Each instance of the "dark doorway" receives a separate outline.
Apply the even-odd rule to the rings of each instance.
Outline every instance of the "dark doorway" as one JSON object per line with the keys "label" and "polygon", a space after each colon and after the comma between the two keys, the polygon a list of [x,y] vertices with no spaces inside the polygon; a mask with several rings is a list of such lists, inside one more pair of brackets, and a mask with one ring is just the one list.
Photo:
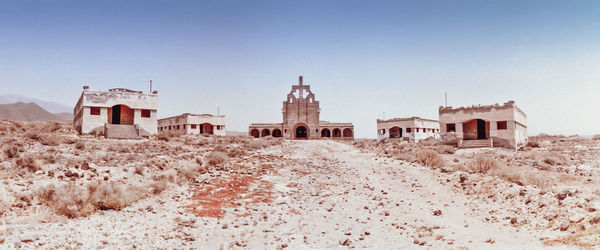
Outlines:
{"label": "dark doorway", "polygon": [[112,107],[112,124],[120,124],[121,112],[121,105],[116,105]]}
{"label": "dark doorway", "polygon": [[275,137],[281,137],[282,135],[281,130],[277,129],[274,129],[272,133],[272,136]]}
{"label": "dark doorway", "polygon": [[485,139],[487,138],[486,133],[486,123],[484,120],[478,119],[477,120],[477,138],[480,139]]}
{"label": "dark doorway", "polygon": [[306,127],[302,126],[300,126],[296,128],[296,138],[307,138],[307,131]]}
{"label": "dark doorway", "polygon": [[322,129],[321,132],[321,137],[331,137],[331,135],[330,130],[325,128],[326,129]]}
{"label": "dark doorway", "polygon": [[392,138],[401,138],[402,136],[402,129],[398,127],[393,127],[389,129],[389,137]]}
{"label": "dark doorway", "polygon": [[255,129],[251,130],[251,133],[250,133],[252,137],[257,138],[259,138],[260,133],[259,132],[257,129]]}

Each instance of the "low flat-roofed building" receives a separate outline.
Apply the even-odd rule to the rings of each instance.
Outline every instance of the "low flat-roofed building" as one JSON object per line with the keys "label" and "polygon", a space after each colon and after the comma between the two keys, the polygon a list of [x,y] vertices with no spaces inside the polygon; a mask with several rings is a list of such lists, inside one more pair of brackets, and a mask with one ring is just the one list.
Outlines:
{"label": "low flat-roofed building", "polygon": [[440,126],[442,134],[447,133],[453,134],[459,139],[458,144],[459,147],[503,147],[515,149],[525,145],[527,141],[527,117],[525,113],[515,105],[514,101],[509,101],[502,105],[497,104],[493,105],[454,108],[450,107],[440,107],[439,112]]}
{"label": "low flat-roofed building", "polygon": [[226,119],[224,115],[201,114],[197,114],[183,113],[185,114],[161,119],[158,120],[158,132],[169,132],[177,134],[196,134],[219,135],[226,135],[225,125]]}
{"label": "low flat-roofed building", "polygon": [[157,116],[158,98],[157,91],[150,93],[145,93],[122,88],[117,88],[106,90],[91,90],[88,86],[84,86],[83,91],[74,109],[74,119],[73,124],[76,131],[80,134],[89,134],[102,135],[108,138],[137,138],[145,136],[153,135],[157,133]]}
{"label": "low flat-roofed building", "polygon": [[385,120],[378,119],[377,122],[378,140],[390,139],[411,142],[415,143],[421,140],[432,138],[439,138],[440,126],[438,121],[436,120],[425,119],[417,117],[411,117],[409,118],[396,118]]}

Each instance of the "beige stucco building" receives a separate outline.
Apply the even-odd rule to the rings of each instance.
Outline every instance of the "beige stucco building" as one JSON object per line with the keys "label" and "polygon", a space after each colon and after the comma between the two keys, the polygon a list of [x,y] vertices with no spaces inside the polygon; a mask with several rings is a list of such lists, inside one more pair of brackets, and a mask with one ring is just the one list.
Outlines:
{"label": "beige stucco building", "polygon": [[439,107],[439,115],[440,127],[443,133],[448,133],[455,134],[459,140],[458,147],[483,147],[488,146],[512,148],[518,148],[526,144],[527,138],[527,117],[525,113],[515,105],[514,101],[510,101],[502,105],[497,104],[493,105],[454,108],[450,107]]}
{"label": "beige stucco building", "polygon": [[198,134],[226,135],[225,125],[226,119],[224,115],[196,114],[184,113],[184,114],[177,116],[165,118],[158,120],[158,132],[169,132],[179,134]]}
{"label": "beige stucco building", "polygon": [[440,126],[439,122],[436,120],[425,119],[417,117],[412,117],[408,118],[396,118],[385,120],[377,119],[377,128],[378,132],[377,139],[380,141],[386,139],[391,139],[417,143],[418,141],[430,138],[439,138]]}
{"label": "beige stucco building", "polygon": [[282,113],[283,119],[283,123],[252,123],[249,127],[249,135],[257,138],[266,136],[281,137],[288,139],[308,139],[329,138],[350,139],[354,139],[354,128],[352,123],[334,123],[320,120],[320,110],[319,101],[315,101],[315,96],[310,89],[310,85],[303,85],[303,76],[299,76],[299,85],[293,85],[291,90],[283,104]]}
{"label": "beige stucco building", "polygon": [[135,138],[157,134],[157,116],[158,98],[157,91],[150,93],[146,93],[120,88],[105,90],[91,90],[88,86],[84,86],[83,91],[74,109],[74,127],[79,134],[89,134],[102,135],[108,138]]}

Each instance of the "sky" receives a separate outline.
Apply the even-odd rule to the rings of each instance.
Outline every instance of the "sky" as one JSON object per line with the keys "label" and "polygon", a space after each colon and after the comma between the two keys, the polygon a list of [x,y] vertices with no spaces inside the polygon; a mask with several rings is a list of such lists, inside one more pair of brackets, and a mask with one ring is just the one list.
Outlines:
{"label": "sky", "polygon": [[219,113],[227,115],[227,131],[246,131],[252,122],[282,122],[282,102],[301,74],[321,105],[321,120],[354,123],[356,138],[376,138],[376,119],[417,116],[437,120],[439,106],[444,105],[444,93],[448,93],[448,105],[453,107],[502,103],[512,99],[528,116],[528,134],[533,135],[540,133],[594,135],[600,131],[600,1],[352,1],[229,1],[63,1],[59,0],[17,1],[0,1],[0,94],[16,94],[55,102],[72,107],[80,96],[84,84],[94,89],[125,88],[148,91],[148,79],[159,94],[158,118],[185,113]]}

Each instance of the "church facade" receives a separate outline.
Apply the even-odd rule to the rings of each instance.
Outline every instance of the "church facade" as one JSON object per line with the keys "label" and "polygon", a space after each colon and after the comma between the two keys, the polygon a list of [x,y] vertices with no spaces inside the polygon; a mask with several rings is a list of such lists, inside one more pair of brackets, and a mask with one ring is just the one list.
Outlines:
{"label": "church facade", "polygon": [[249,135],[258,138],[267,136],[280,137],[287,139],[317,139],[322,138],[345,139],[354,139],[354,128],[352,123],[334,123],[320,120],[320,110],[319,101],[315,101],[315,96],[310,89],[310,85],[303,85],[303,76],[299,76],[299,85],[293,85],[291,90],[283,104],[282,113],[283,119],[283,123],[253,123],[249,125]]}

